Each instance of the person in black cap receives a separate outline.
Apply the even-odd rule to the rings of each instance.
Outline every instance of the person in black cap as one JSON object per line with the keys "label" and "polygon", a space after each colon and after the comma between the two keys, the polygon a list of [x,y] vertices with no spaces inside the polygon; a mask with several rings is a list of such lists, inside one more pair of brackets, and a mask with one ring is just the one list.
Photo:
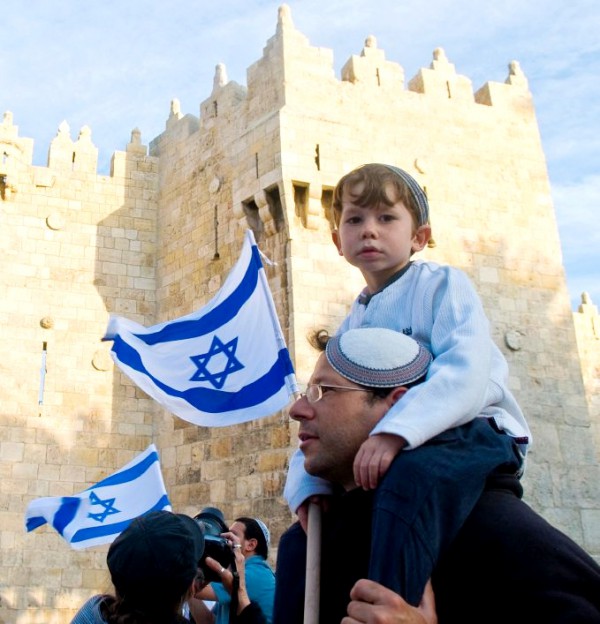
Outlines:
{"label": "person in black cap", "polygon": [[126,616],[131,624],[173,624],[185,621],[180,615],[183,603],[192,593],[200,559],[204,550],[204,538],[200,528],[189,516],[163,511],[155,511],[134,519],[110,546],[107,556],[107,563],[115,590],[115,595],[97,595],[87,601],[73,619],[71,624],[109,624],[122,621]]}
{"label": "person in black cap", "polygon": [[[183,624],[187,622],[182,615],[182,605],[201,589],[197,584],[198,566],[204,551],[204,537],[200,527],[191,517],[162,510],[152,512],[134,519],[110,546],[107,556],[107,563],[115,590],[115,595],[106,594],[94,596],[85,603],[74,617],[71,624],[120,624],[125,621],[129,624]],[[264,624],[261,611],[250,605],[246,592],[242,565],[238,596],[238,622],[248,624]],[[217,561],[207,557],[205,564],[223,577],[225,571]]]}

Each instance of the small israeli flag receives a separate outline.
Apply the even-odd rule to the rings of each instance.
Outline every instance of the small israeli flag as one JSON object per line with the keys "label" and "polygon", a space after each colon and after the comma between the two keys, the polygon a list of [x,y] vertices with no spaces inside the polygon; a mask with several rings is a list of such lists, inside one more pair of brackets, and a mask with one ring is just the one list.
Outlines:
{"label": "small israeli flag", "polygon": [[113,340],[112,357],[121,370],[144,391],[170,412],[185,420],[201,426],[227,426],[271,415],[284,407],[298,389],[292,364],[281,330],[258,249],[252,232],[248,229],[240,257],[221,289],[207,305],[192,314],[147,328],[121,317],[111,316],[104,340]]}
{"label": "small israeli flag", "polygon": [[75,549],[81,549],[93,546],[110,543],[127,527],[134,518],[155,510],[171,510],[160,468],[158,453],[155,445],[150,445],[144,452],[140,454],[120,470],[79,494],[67,497],[46,497],[33,500],[28,506],[25,515],[26,530],[31,531],[47,523],[53,526],[64,539]]}

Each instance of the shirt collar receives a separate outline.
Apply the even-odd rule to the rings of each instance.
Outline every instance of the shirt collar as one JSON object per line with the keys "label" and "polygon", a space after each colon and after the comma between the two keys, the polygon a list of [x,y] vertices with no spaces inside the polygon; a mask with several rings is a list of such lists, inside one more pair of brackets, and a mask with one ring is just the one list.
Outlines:
{"label": "shirt collar", "polygon": [[365,288],[358,298],[358,302],[363,305],[367,306],[373,297],[381,292],[386,288],[395,282],[401,277],[405,274],[412,264],[412,261],[408,261],[410,262],[393,275],[380,289],[373,293],[368,293]]}

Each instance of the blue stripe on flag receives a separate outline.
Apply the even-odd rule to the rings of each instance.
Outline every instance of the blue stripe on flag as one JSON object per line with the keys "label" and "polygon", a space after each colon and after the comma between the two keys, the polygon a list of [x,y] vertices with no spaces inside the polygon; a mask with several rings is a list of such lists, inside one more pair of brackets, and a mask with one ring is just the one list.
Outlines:
{"label": "blue stripe on flag", "polygon": [[163,327],[157,332],[150,334],[133,334],[139,339],[149,345],[199,337],[213,332],[234,318],[256,289],[259,271],[263,267],[257,247],[253,244],[251,260],[243,278],[232,294],[219,305],[199,319],[174,321]]}
{"label": "blue stripe on flag", "polygon": [[293,367],[287,349],[281,349],[274,364],[266,374],[234,392],[229,392],[197,387],[180,391],[165,384],[151,374],[144,365],[139,353],[118,335],[114,339],[113,349],[118,355],[120,361],[131,368],[147,376],[157,387],[170,396],[181,398],[197,409],[209,413],[218,413],[251,407],[265,401],[278,392],[285,384],[285,376],[293,374]]}
{"label": "blue stripe on flag", "polygon": [[52,523],[52,526],[56,529],[59,534],[63,535],[64,528],[74,519],[81,504],[81,498],[77,497],[63,497],[61,505],[54,516]]}
{"label": "blue stripe on flag", "polygon": [[38,516],[34,517],[30,517],[26,519],[26,531],[29,532],[47,523],[47,519],[42,516]]}
{"label": "blue stripe on flag", "polygon": [[88,490],[97,489],[101,487],[112,486],[121,484],[133,481],[142,475],[153,464],[159,462],[158,452],[153,451],[141,461],[128,469],[112,474],[88,489]]}
{"label": "blue stripe on flag", "polygon": [[[107,525],[100,525],[96,527],[81,529],[75,532],[71,539],[71,543],[76,543],[107,536],[115,535],[115,537],[128,527],[134,518],[130,518],[124,521]],[[141,515],[154,511],[161,510],[170,505],[167,495],[163,495],[153,506]]]}

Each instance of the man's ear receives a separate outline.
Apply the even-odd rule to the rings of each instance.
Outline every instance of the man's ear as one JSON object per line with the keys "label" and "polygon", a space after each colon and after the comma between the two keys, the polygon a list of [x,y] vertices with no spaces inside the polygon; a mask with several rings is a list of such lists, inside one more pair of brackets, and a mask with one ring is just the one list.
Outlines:
{"label": "man's ear", "polygon": [[413,238],[412,248],[412,252],[417,252],[423,250],[431,238],[432,230],[430,224],[426,224],[421,226],[417,229]]}
{"label": "man's ear", "polygon": [[343,256],[343,253],[341,247],[341,243],[338,230],[334,230],[331,234],[332,240],[333,242],[336,246],[338,250],[339,255]]}
{"label": "man's ear", "polygon": [[249,552],[256,552],[257,546],[258,546],[258,542],[256,538],[253,538],[249,539],[244,540],[246,541],[244,549],[248,551]]}
{"label": "man's ear", "polygon": [[390,406],[394,404],[401,399],[403,395],[407,392],[407,388],[403,386],[399,386],[401,387],[394,388],[388,396]]}

